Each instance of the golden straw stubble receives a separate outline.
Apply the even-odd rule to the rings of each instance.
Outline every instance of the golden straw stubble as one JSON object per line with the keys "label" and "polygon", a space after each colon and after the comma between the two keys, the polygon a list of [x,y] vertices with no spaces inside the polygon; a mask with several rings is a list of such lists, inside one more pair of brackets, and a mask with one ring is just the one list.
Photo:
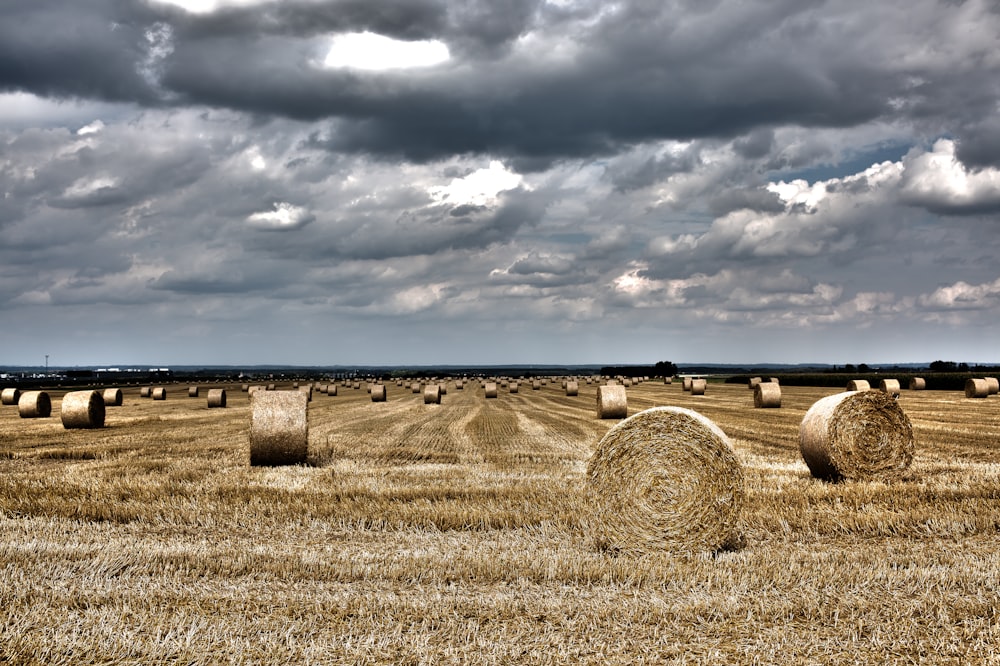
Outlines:
{"label": "golden straw stubble", "polygon": [[834,481],[845,480],[888,481],[899,479],[910,466],[914,455],[915,443],[912,426],[896,399],[883,392],[867,390],[840,393],[823,398],[812,405],[805,415],[800,425],[800,451],[813,477]]}
{"label": "golden straw stubble", "polygon": [[586,522],[598,547],[615,551],[646,552],[663,551],[713,551],[737,546],[740,540],[739,521],[745,498],[745,484],[743,468],[724,432],[713,422],[695,411],[677,407],[655,407],[638,413],[611,428],[600,442],[588,465],[587,482],[592,511]]}

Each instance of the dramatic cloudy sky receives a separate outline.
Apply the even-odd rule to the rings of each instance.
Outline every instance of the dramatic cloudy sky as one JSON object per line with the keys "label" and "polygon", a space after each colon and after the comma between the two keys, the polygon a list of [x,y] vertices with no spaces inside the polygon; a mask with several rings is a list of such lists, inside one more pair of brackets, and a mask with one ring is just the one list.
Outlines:
{"label": "dramatic cloudy sky", "polygon": [[1000,361],[1000,4],[989,0],[3,0],[0,17],[0,364],[86,364],[407,363],[845,362]]}

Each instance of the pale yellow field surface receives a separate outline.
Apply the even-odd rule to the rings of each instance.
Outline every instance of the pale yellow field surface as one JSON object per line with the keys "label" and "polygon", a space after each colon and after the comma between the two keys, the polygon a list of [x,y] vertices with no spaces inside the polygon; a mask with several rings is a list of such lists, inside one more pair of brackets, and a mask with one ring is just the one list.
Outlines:
{"label": "pale yellow field surface", "polygon": [[752,392],[742,385],[710,384],[704,397],[650,381],[628,389],[630,415],[657,404],[689,407],[715,421],[729,437],[746,469],[747,491],[740,549],[717,553],[616,554],[600,551],[589,537],[585,477],[588,458],[613,421],[595,419],[595,387],[581,383],[578,397],[566,397],[557,382],[485,400],[477,381],[458,391],[451,382],[440,405],[424,405],[423,396],[389,383],[387,403],[373,403],[365,390],[341,387],[336,398],[315,391],[309,409],[309,466],[265,468],[249,467],[249,402],[238,386],[227,386],[228,408],[212,409],[177,385],[163,402],[140,398],[138,387],[126,387],[123,406],[107,408],[107,428],[65,431],[58,417],[61,394],[54,391],[51,419],[19,419],[16,406],[0,409],[0,663],[36,664],[577,664],[710,663],[763,664],[1000,663],[1000,397],[969,401],[961,392],[903,391],[900,403],[913,424],[917,446],[913,467],[900,483],[828,483],[811,478],[798,450],[798,426],[809,405],[836,390],[783,387],[782,409],[753,409]]}

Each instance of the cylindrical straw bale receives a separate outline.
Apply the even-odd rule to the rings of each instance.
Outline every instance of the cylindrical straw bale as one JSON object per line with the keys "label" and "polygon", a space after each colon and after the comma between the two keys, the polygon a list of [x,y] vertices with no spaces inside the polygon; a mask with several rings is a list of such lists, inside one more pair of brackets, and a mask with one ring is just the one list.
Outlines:
{"label": "cylindrical straw bale", "polygon": [[303,385],[305,386],[300,386],[297,390],[301,392],[307,396],[307,401],[312,401],[312,385]]}
{"label": "cylindrical straw bale", "polygon": [[227,405],[226,389],[216,388],[214,389],[209,389],[207,396],[207,408],[225,408]]}
{"label": "cylindrical straw bale", "polygon": [[620,385],[607,385],[597,387],[596,408],[597,418],[601,419],[624,418],[627,416],[627,395],[625,387]]}
{"label": "cylindrical straw bale", "polygon": [[509,387],[509,392],[513,394],[517,394],[519,390],[519,384],[516,382],[510,382]]}
{"label": "cylindrical straw bale", "polygon": [[912,377],[909,381],[909,386],[908,384],[910,390],[926,390],[926,379],[919,377]]}
{"label": "cylindrical straw bale", "polygon": [[13,406],[18,405],[21,394],[20,388],[4,388],[0,394],[0,402],[2,405]]}
{"label": "cylindrical straw bale", "polygon": [[740,516],[745,499],[745,485],[743,469],[725,433],[712,421],[692,410],[676,407],[655,407],[638,413],[611,428],[602,439],[588,464],[587,484],[592,510],[587,526],[599,548],[638,553],[662,551],[715,551],[736,546],[740,539]]}
{"label": "cylindrical straw bale", "polygon": [[770,383],[779,384],[780,384],[780,381],[778,377],[770,377],[769,379]]}
{"label": "cylindrical straw bale", "polygon": [[755,387],[762,382],[762,377],[750,377],[748,384],[748,388],[751,390],[755,390]]}
{"label": "cylindrical straw bale", "polygon": [[326,392],[328,396],[338,396],[338,386],[335,384],[329,384]]}
{"label": "cylindrical straw bale", "polygon": [[421,386],[419,382],[415,382],[411,384],[411,390],[413,394],[417,394],[421,392]]}
{"label": "cylindrical straw bale", "polygon": [[253,394],[251,401],[250,448],[250,466],[267,465],[287,465],[305,463],[308,450],[308,398],[305,393],[298,391],[261,391]]}
{"label": "cylindrical straw bale", "polygon": [[441,402],[440,384],[429,384],[424,387],[423,396],[424,404],[440,404]]}
{"label": "cylindrical straw bale", "polygon": [[273,391],[277,390],[276,384],[272,383],[270,383],[266,385],[266,390],[269,391]]}
{"label": "cylindrical straw bale", "polygon": [[121,389],[117,388],[107,388],[102,391],[102,398],[106,407],[117,406],[122,406],[123,402],[123,395]]}
{"label": "cylindrical straw bale", "polygon": [[911,423],[896,400],[884,392],[867,390],[838,393],[819,400],[810,407],[800,425],[800,451],[813,476],[832,481],[845,480],[891,480],[900,478],[911,463],[914,453],[914,438]]}
{"label": "cylindrical straw bale", "polygon": [[249,390],[249,384],[244,382],[241,386],[241,392],[248,392]]}
{"label": "cylindrical straw bale", "polygon": [[456,390],[464,390],[464,382],[462,381],[456,381]]}
{"label": "cylindrical straw bale", "polygon": [[385,384],[374,384],[371,389],[371,402],[386,402],[387,393]]}
{"label": "cylindrical straw bale", "polygon": [[633,385],[632,379],[626,378],[622,380],[622,385],[626,387],[629,387]]}
{"label": "cylindrical straw bale", "polygon": [[104,427],[105,417],[105,407],[102,395],[95,390],[85,390],[66,393],[61,401],[60,415],[62,423],[65,429],[76,429],[99,428]]}
{"label": "cylindrical straw bale", "polygon": [[994,395],[1000,393],[1000,380],[996,377],[986,377],[984,378],[987,383],[988,391],[989,395]]}
{"label": "cylindrical straw bale", "polygon": [[707,380],[702,378],[692,379],[690,391],[692,395],[704,395],[707,387]]}
{"label": "cylindrical straw bale", "polygon": [[846,391],[866,391],[870,390],[870,385],[867,380],[859,379],[855,379],[849,381],[846,387]]}
{"label": "cylindrical straw bale", "polygon": [[965,398],[986,398],[989,394],[989,388],[985,379],[975,378],[969,378],[965,384]]}
{"label": "cylindrical straw bale", "polygon": [[532,390],[540,390],[541,386],[541,384],[539,380],[533,380],[532,383]]}
{"label": "cylindrical straw bale", "polygon": [[485,398],[490,399],[494,399],[498,397],[497,384],[494,382],[486,382],[484,388],[485,394]]}
{"label": "cylindrical straw bale", "polygon": [[692,377],[682,377],[682,390],[689,392],[691,389],[692,381]]}
{"label": "cylindrical straw bale", "polygon": [[759,382],[754,388],[754,394],[753,399],[755,408],[781,408],[781,385],[770,382]]}
{"label": "cylindrical straw bale", "polygon": [[671,385],[672,383],[672,377],[664,377],[663,382],[664,385]]}
{"label": "cylindrical straw bale", "polygon": [[898,398],[900,394],[900,382],[896,379],[881,379],[879,383],[879,390],[895,398]]}
{"label": "cylindrical straw bale", "polygon": [[146,386],[140,388],[140,397],[145,398],[150,398],[152,395],[152,387]]}
{"label": "cylindrical straw bale", "polygon": [[49,395],[45,391],[27,391],[21,394],[17,404],[20,418],[48,418],[51,414],[51,400]]}
{"label": "cylindrical straw bale", "polygon": [[442,396],[447,395],[447,387],[446,383],[441,383],[439,384],[440,394]]}
{"label": "cylindrical straw bale", "polygon": [[190,386],[188,389],[188,398],[195,398],[199,397],[200,390],[198,386]]}
{"label": "cylindrical straw bale", "polygon": [[156,387],[152,389],[152,400],[166,400],[166,387]]}
{"label": "cylindrical straw bale", "polygon": [[578,396],[579,392],[579,384],[577,380],[571,380],[567,381],[565,389],[566,389],[566,396],[570,397],[574,396]]}

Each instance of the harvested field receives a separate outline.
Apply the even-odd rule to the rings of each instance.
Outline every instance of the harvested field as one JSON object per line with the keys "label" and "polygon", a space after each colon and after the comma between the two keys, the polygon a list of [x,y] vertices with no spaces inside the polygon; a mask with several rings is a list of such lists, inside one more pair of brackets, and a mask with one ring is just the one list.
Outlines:
{"label": "harvested field", "polygon": [[[123,388],[123,406],[108,411],[102,430],[64,430],[58,418],[21,419],[15,406],[0,411],[0,663],[663,663],[996,663],[1000,658],[1000,550],[1000,401],[965,399],[962,391],[905,391],[898,402],[912,423],[916,444],[914,462],[899,481],[829,483],[812,478],[799,452],[799,423],[813,402],[842,390],[782,386],[782,409],[756,409],[746,385],[713,383],[704,396],[691,396],[678,384],[642,383],[628,388],[628,415],[659,405],[687,406],[715,422],[728,436],[747,476],[741,548],[712,554],[616,554],[598,549],[588,536],[585,476],[590,454],[615,421],[595,418],[596,385],[579,384],[579,396],[567,396],[559,382],[486,401],[480,384],[472,382],[429,410],[409,386],[386,385],[387,402],[377,404],[364,390],[309,402],[309,464],[275,468],[249,466],[249,397],[232,384],[227,409],[208,409],[204,401],[139,399],[139,387]],[[63,391],[47,389],[57,416]]]}

